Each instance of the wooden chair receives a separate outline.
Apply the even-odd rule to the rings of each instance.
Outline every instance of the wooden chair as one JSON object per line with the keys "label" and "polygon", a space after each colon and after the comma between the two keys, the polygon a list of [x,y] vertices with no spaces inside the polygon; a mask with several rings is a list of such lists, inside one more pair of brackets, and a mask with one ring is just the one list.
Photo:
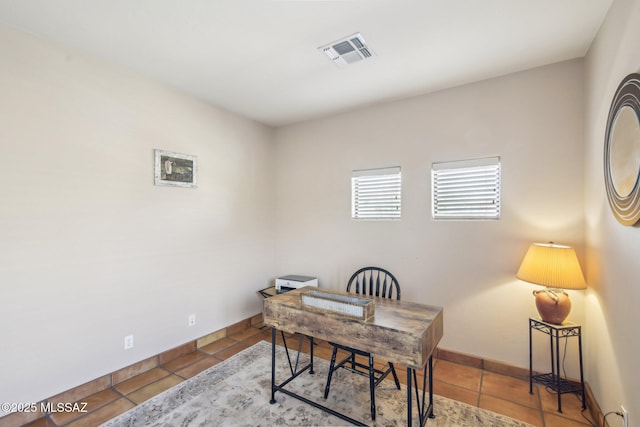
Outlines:
{"label": "wooden chair", "polygon": [[[333,373],[339,368],[343,368],[352,372],[369,378],[371,409],[371,418],[375,421],[375,387],[391,373],[394,379],[396,386],[400,391],[400,384],[393,364],[389,362],[385,370],[381,370],[374,367],[374,359],[372,355],[365,351],[334,343],[330,343],[333,349],[324,395],[325,400],[328,396]],[[387,270],[377,267],[365,267],[355,272],[351,277],[347,286],[347,292],[400,300],[400,289],[397,279]],[[338,350],[346,351],[349,355],[341,361],[336,364],[336,358]],[[356,359],[356,354],[368,359],[367,365]]]}

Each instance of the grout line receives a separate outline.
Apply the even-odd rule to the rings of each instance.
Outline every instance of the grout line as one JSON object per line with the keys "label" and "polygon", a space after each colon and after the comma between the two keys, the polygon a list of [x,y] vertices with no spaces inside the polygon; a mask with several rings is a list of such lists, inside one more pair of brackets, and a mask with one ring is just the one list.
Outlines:
{"label": "grout line", "polygon": [[542,427],[546,427],[546,420],[545,418],[543,405],[542,398],[538,384],[533,384],[537,393],[539,406],[540,410],[540,414],[542,421]]}
{"label": "grout line", "polygon": [[481,372],[479,388],[478,392],[478,396],[477,400],[476,407],[480,408],[480,403],[483,392],[482,393],[484,382],[484,378],[485,372],[483,368],[481,371]]}
{"label": "grout line", "polygon": [[51,423],[52,426],[57,427],[61,427],[51,419],[50,414],[46,414],[43,418],[48,422]]}

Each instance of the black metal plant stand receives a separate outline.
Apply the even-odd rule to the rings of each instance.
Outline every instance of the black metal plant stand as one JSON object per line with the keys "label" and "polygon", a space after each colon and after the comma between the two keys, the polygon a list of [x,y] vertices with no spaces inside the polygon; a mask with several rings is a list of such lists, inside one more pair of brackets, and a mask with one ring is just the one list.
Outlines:
{"label": "black metal plant stand", "polygon": [[[539,383],[544,385],[557,393],[558,407],[558,412],[562,412],[561,395],[567,393],[581,393],[582,399],[582,408],[586,409],[586,404],[583,371],[582,351],[581,338],[581,326],[574,323],[568,322],[558,325],[545,322],[539,319],[529,318],[529,345],[530,385],[530,393],[533,394],[533,382]],[[577,336],[578,340],[580,379],[579,383],[562,378],[560,374],[560,339],[566,339]],[[549,335],[550,344],[551,366],[551,373],[537,374],[533,376],[532,335],[533,330],[539,331],[545,334]]]}

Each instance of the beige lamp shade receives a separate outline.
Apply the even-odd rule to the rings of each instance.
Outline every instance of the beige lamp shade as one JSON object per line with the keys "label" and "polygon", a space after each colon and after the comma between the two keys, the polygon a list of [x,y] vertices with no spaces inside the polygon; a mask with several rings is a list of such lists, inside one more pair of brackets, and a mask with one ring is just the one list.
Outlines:
{"label": "beige lamp shade", "polygon": [[586,289],[586,284],[577,257],[573,248],[561,245],[536,243],[530,246],[516,275],[520,279],[534,284],[546,286],[546,290],[533,292],[537,309],[543,321],[554,324],[562,324],[569,314],[571,309],[571,302],[568,295],[563,289]]}
{"label": "beige lamp shade", "polygon": [[516,275],[517,278],[534,284],[546,286],[551,288],[568,289],[586,289],[586,283],[583,275],[574,249],[568,246],[556,245],[552,243],[546,244],[535,243],[530,246]]}

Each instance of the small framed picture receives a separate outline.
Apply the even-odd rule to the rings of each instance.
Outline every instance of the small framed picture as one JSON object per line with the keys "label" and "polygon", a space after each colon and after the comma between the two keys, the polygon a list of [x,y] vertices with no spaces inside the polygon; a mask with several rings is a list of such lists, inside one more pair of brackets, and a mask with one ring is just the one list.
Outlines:
{"label": "small framed picture", "polygon": [[194,188],[197,187],[197,157],[195,156],[155,149],[155,185],[162,186],[173,186]]}

